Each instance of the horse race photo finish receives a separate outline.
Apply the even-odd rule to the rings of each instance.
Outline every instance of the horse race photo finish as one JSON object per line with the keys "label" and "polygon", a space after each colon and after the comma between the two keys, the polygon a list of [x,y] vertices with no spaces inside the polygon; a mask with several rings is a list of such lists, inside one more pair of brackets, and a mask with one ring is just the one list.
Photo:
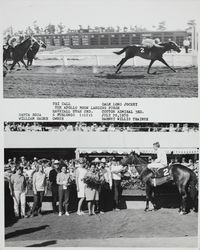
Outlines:
{"label": "horse race photo finish", "polygon": [[[54,0],[44,1],[19,1],[8,1],[4,3],[5,12],[10,16],[3,21],[3,89],[5,98],[54,98],[77,97],[113,98],[152,97],[198,97],[198,69],[197,65],[198,43],[198,1],[181,1],[162,0],[162,4],[156,0],[146,1],[128,0],[110,1],[88,0],[62,0],[58,2]],[[15,9],[23,9],[23,15],[19,16]]]}
{"label": "horse race photo finish", "polygon": [[198,239],[198,182],[199,160],[199,123],[127,123],[78,122],[21,122],[5,121],[4,126],[4,136],[5,140],[4,157],[5,211],[5,247],[12,247],[150,247],[155,250],[155,247],[197,249]]}

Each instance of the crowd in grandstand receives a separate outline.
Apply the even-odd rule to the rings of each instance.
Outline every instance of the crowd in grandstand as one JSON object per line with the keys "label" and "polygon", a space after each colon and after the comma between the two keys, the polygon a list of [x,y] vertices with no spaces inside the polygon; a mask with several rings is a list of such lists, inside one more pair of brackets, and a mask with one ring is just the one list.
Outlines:
{"label": "crowd in grandstand", "polygon": [[[88,205],[89,216],[97,212],[102,214],[105,212],[113,209],[120,210],[120,197],[122,189],[121,182],[124,178],[137,178],[138,175],[134,166],[130,165],[126,166],[122,166],[118,158],[114,157],[102,158],[96,158],[90,162],[85,158],[68,160],[46,159],[47,158],[39,159],[35,156],[33,160],[28,160],[22,155],[19,160],[16,157],[10,158],[4,167],[4,171],[5,181],[10,185],[10,192],[14,201],[14,211],[16,217],[31,217],[42,214],[41,210],[43,198],[50,189],[51,193],[53,212],[61,216],[64,214],[69,217],[70,209],[69,209],[71,200],[77,200],[78,204],[77,215],[84,215],[83,208],[82,210],[83,201],[86,200]],[[169,163],[180,163],[189,168],[198,174],[198,159],[194,163],[193,159],[182,157],[179,162],[179,158],[175,158]],[[33,205],[28,214],[25,209],[27,192],[32,192],[34,199]],[[152,163],[152,157],[148,157],[148,162]],[[59,201],[59,205],[57,208],[57,201]],[[21,204],[21,209],[19,209],[19,204]]]}
{"label": "crowd in grandstand", "polygon": [[94,122],[96,123],[88,122],[76,122],[78,123],[73,122],[69,123],[65,122],[66,123],[45,122],[47,123],[39,122],[41,123],[35,122],[4,122],[4,131],[21,131],[19,132],[26,131],[54,131],[71,132],[75,131],[84,132],[93,132],[91,131],[98,132],[138,132],[195,132],[199,130],[198,124],[192,123],[153,123],[110,123]]}

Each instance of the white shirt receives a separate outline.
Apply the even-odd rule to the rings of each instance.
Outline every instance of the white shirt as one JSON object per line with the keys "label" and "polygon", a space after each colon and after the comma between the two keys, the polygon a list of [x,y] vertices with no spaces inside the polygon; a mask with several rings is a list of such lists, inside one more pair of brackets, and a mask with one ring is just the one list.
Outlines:
{"label": "white shirt", "polygon": [[104,177],[107,183],[108,182],[111,188],[112,185],[112,176],[111,171],[109,167],[105,167]]}
{"label": "white shirt", "polygon": [[165,166],[167,166],[167,157],[165,151],[159,148],[158,148],[156,152],[157,154],[157,159],[155,159],[156,164],[157,163],[160,163]]}
{"label": "white shirt", "polygon": [[113,173],[116,171],[120,171],[124,168],[123,167],[122,165],[111,165],[111,169],[112,177],[113,180],[121,180],[121,173]]}
{"label": "white shirt", "polygon": [[189,46],[190,45],[190,41],[188,40],[184,40],[183,43],[184,46]]}

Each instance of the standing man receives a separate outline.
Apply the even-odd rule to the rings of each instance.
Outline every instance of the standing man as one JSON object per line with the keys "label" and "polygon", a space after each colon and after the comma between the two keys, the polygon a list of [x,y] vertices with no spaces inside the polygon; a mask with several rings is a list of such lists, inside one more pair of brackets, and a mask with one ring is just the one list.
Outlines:
{"label": "standing man", "polygon": [[183,45],[185,49],[185,53],[188,53],[189,45],[190,47],[190,42],[188,38],[187,38],[183,41]]}
{"label": "standing man", "polygon": [[108,166],[105,158],[102,158],[100,166],[101,166],[101,170],[100,171],[103,178],[104,179],[104,183],[101,185],[99,197],[99,205],[100,213],[104,213],[104,212],[112,210],[113,206],[112,199],[112,191],[111,193],[112,187],[112,177],[111,172],[109,166]]}
{"label": "standing man", "polygon": [[[23,217],[27,217],[25,213],[26,196],[27,188],[25,176],[23,174],[23,168],[21,167],[17,167],[16,172],[15,174],[11,176],[11,195],[13,196],[14,202],[14,206],[15,216],[23,218]],[[19,210],[19,206],[21,206],[21,217],[19,211]]]}
{"label": "standing man", "polygon": [[69,216],[68,210],[69,202],[69,182],[70,176],[68,172],[67,174],[67,170],[66,166],[63,166],[60,173],[57,174],[57,183],[59,186],[59,216],[62,216],[63,209],[63,205],[64,203],[65,211],[65,215],[68,216]]}
{"label": "standing man", "polygon": [[58,185],[56,179],[57,179],[57,175],[59,172],[59,161],[57,160],[55,160],[53,164],[53,168],[49,173],[49,178],[52,194],[52,203],[53,213],[57,213],[57,208],[56,204],[58,200]]}
{"label": "standing man", "polygon": [[122,171],[124,171],[126,167],[124,167],[118,163],[114,157],[111,164],[111,171],[113,183],[112,188],[113,186],[114,200],[114,207],[115,211],[119,211],[120,210],[119,205],[121,197],[121,176]]}
{"label": "standing man", "polygon": [[157,158],[151,163],[147,166],[150,170],[154,171],[154,169],[159,170],[161,168],[163,168],[167,166],[167,157],[165,151],[160,148],[160,144],[161,143],[157,142],[153,144],[153,148],[154,148],[156,155],[157,153]]}
{"label": "standing man", "polygon": [[33,175],[33,187],[34,199],[34,203],[32,209],[31,216],[32,218],[35,214],[39,215],[38,214],[42,215],[41,211],[43,198],[47,193],[47,189],[46,176],[44,172],[43,167],[44,166],[40,165],[38,167],[38,172],[35,172]]}

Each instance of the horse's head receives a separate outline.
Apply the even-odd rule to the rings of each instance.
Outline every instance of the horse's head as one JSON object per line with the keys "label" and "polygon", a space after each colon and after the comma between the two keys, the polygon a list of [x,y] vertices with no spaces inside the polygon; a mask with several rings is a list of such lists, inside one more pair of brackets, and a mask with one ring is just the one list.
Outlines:
{"label": "horse's head", "polygon": [[41,40],[39,40],[39,43],[41,47],[46,49],[47,47],[45,43]]}
{"label": "horse's head", "polygon": [[133,165],[131,164],[135,165],[144,164],[147,163],[134,151],[132,152],[131,152],[128,156],[123,159],[122,160],[122,165],[130,165],[128,164]]}
{"label": "horse's head", "polygon": [[181,50],[177,44],[175,42],[171,41],[167,43],[167,47],[169,50],[173,50],[179,53],[181,52]]}
{"label": "horse's head", "polygon": [[33,43],[38,43],[38,41],[32,36],[29,37],[31,41],[31,45],[35,44]]}

